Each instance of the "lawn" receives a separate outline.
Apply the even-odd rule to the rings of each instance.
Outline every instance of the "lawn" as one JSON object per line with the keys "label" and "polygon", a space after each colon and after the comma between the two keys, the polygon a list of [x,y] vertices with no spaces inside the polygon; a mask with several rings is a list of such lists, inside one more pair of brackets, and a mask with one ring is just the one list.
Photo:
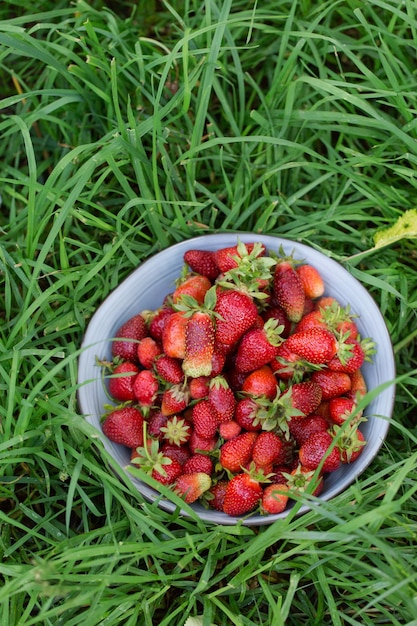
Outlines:
{"label": "lawn", "polygon": [[[417,121],[417,9],[413,0],[326,0],[317,3],[310,0],[160,0],[98,1],[4,0],[0,9],[1,144],[0,291],[0,473],[0,624],[10,626],[298,626],[417,625],[417,411],[417,316]],[[337,260],[368,289],[380,308],[392,338],[398,376],[395,407],[387,439],[374,462],[346,492],[304,514],[259,527],[210,525],[164,511],[144,500],[132,485],[119,481],[109,467],[108,454],[77,406],[77,363],[83,334],[93,313],[108,294],[145,259],[175,243],[201,234],[246,231],[275,235],[310,245]]]}

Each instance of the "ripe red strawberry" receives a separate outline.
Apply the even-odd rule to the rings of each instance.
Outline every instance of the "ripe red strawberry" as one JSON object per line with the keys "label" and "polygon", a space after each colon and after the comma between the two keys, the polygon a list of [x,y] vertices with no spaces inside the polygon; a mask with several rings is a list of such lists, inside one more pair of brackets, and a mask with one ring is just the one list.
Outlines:
{"label": "ripe red strawberry", "polygon": [[189,391],[182,383],[178,385],[173,385],[164,391],[162,395],[161,408],[161,412],[167,416],[182,412],[188,405],[190,400]]}
{"label": "ripe red strawberry", "polygon": [[115,409],[106,415],[102,427],[103,432],[110,441],[127,446],[129,448],[133,449],[143,445],[143,441],[144,419],[142,413],[137,409],[130,406]]}
{"label": "ripe red strawberry", "polygon": [[247,472],[237,474],[230,480],[226,490],[223,505],[223,511],[230,516],[239,516],[253,511],[259,504],[262,498],[263,490],[261,484]]}
{"label": "ripe red strawberry", "polygon": [[112,355],[121,359],[133,362],[137,362],[137,345],[144,337],[148,335],[148,331],[144,317],[140,313],[130,318],[123,324],[120,327],[115,334],[115,340],[112,344]]}
{"label": "ripe red strawberry", "polygon": [[185,356],[185,346],[186,328],[188,321],[187,317],[185,316],[183,312],[178,311],[167,317],[162,332],[162,348],[164,353],[168,356],[182,360]]}
{"label": "ripe red strawberry", "polygon": [[352,424],[347,427],[342,428],[338,426],[333,427],[332,433],[336,438],[337,444],[340,451],[342,463],[352,463],[359,457],[366,443],[365,437],[359,429],[357,424]]}
{"label": "ripe red strawberry", "polygon": [[326,323],[323,318],[322,309],[314,309],[308,313],[303,316],[300,321],[296,325],[294,331],[296,333],[300,332],[305,331],[311,328],[324,328],[329,330]]}
{"label": "ripe red strawberry", "polygon": [[220,275],[220,271],[215,260],[215,254],[213,251],[209,251],[196,249],[190,249],[184,253],[184,261],[190,268],[194,272],[204,276],[213,281]]}
{"label": "ripe red strawberry", "polygon": [[278,306],[270,306],[261,313],[262,318],[265,322],[270,319],[277,320],[279,326],[282,326],[281,337],[283,338],[287,338],[291,332],[292,326],[292,322],[288,318],[282,308]]}
{"label": "ripe red strawberry", "polygon": [[208,396],[209,390],[209,383],[211,379],[209,376],[198,376],[200,377],[190,379],[188,383],[189,390],[191,398],[195,400],[205,398]]}
{"label": "ripe red strawberry", "polygon": [[367,393],[367,387],[366,382],[360,369],[356,371],[350,375],[351,381],[351,387],[347,395],[355,399],[359,398],[363,396]]}
{"label": "ripe red strawberry", "polygon": [[300,462],[303,466],[313,470],[317,469],[323,459],[325,459],[322,466],[322,472],[331,472],[337,470],[341,463],[341,455],[340,450],[336,444],[330,451],[330,446],[332,445],[334,438],[328,431],[323,431],[312,434],[302,445],[299,451],[299,458]]}
{"label": "ripe red strawberry", "polygon": [[163,330],[168,319],[174,312],[174,309],[168,306],[162,306],[161,308],[156,310],[153,314],[149,322],[149,335],[157,341],[161,343],[162,339]]}
{"label": "ripe red strawberry", "polygon": [[211,379],[208,386],[208,390],[207,399],[214,408],[217,414],[219,423],[231,420],[233,419],[236,405],[236,398],[225,377],[220,375]]}
{"label": "ripe red strawberry", "polygon": [[276,433],[269,431],[264,431],[259,434],[254,444],[252,451],[252,460],[255,464],[257,468],[260,468],[275,464],[279,464],[285,462],[285,450],[284,445],[280,437]]}
{"label": "ripe red strawberry", "polygon": [[258,315],[258,310],[251,296],[243,292],[232,289],[228,290],[218,290],[214,311],[217,315],[216,323],[215,342],[219,346],[224,347],[226,351],[230,350],[239,340],[248,329],[256,322]]}
{"label": "ripe red strawberry", "polygon": [[248,431],[252,431],[256,432],[262,430],[262,424],[258,416],[259,405],[255,399],[249,397],[245,398],[242,398],[237,401],[235,412],[235,419],[240,427]]}
{"label": "ripe red strawberry", "polygon": [[200,498],[204,493],[210,489],[212,482],[210,476],[204,472],[195,472],[187,474],[183,473],[177,479],[175,483],[175,492],[183,498],[186,503],[191,504]]}
{"label": "ripe red strawberry", "polygon": [[216,435],[219,422],[218,416],[216,412],[209,401],[210,400],[202,399],[193,406],[192,411],[192,420],[195,433],[199,436],[208,439],[212,439]]}
{"label": "ripe red strawberry", "polygon": [[261,513],[266,514],[278,514],[284,511],[287,506],[289,498],[289,486],[285,483],[279,484],[275,483],[267,485],[263,491],[261,503]]}
{"label": "ripe red strawberry", "polygon": [[302,413],[306,416],[312,413],[314,413],[320,404],[322,399],[322,393],[320,385],[312,381],[303,381],[305,382],[295,383],[288,388],[280,397],[284,398],[289,395],[292,407]]}
{"label": "ripe red strawberry", "polygon": [[214,466],[213,462],[210,457],[205,454],[196,453],[189,458],[184,464],[183,469],[183,473],[186,474],[197,472],[203,472],[211,476],[214,470]]}
{"label": "ripe red strawberry", "polygon": [[244,257],[252,254],[255,258],[260,256],[264,256],[266,252],[265,246],[261,243],[246,243],[240,242],[237,245],[223,248],[216,250],[214,253],[215,260],[220,272],[225,273],[239,266],[239,264]]}
{"label": "ripe red strawberry", "polygon": [[305,301],[305,294],[302,282],[292,264],[288,261],[282,261],[277,264],[275,269],[273,283],[273,294],[274,302],[283,309],[289,320],[296,323],[299,322],[304,313]]}
{"label": "ripe red strawberry", "polygon": [[309,264],[298,265],[296,269],[298,275],[301,280],[305,294],[309,298],[314,300],[320,297],[324,294],[325,287],[323,279],[319,271],[313,266]]}
{"label": "ripe red strawberry", "polygon": [[254,445],[258,434],[254,432],[244,432],[233,439],[227,441],[220,447],[219,462],[223,468],[233,473],[240,471],[251,459],[252,451]]}
{"label": "ripe red strawberry", "polygon": [[349,338],[344,342],[343,342],[336,355],[328,362],[328,368],[334,371],[344,372],[351,374],[360,368],[371,351],[370,347],[365,348],[362,346],[370,346],[371,344],[367,342],[362,344],[359,340]]}
{"label": "ripe red strawberry", "polygon": [[241,339],[238,346],[235,364],[236,369],[241,372],[251,372],[271,362],[277,356],[278,347],[283,341],[281,334],[282,328],[277,320],[271,319],[264,323],[263,328],[254,328],[247,331]]}
{"label": "ripe red strawberry", "polygon": [[160,462],[161,464],[161,468],[154,467],[151,472],[151,476],[160,483],[164,485],[170,485],[174,484],[176,480],[180,477],[183,471],[183,467],[179,461],[175,459],[168,457],[163,457]]}
{"label": "ripe red strawberry", "polygon": [[324,328],[314,327],[303,331],[297,331],[285,340],[285,347],[291,352],[298,355],[303,359],[314,364],[327,364],[337,354],[338,345],[335,336],[331,332]]}
{"label": "ripe red strawberry", "polygon": [[300,382],[304,379],[306,374],[315,370],[320,367],[304,359],[290,350],[285,342],[278,347],[276,356],[269,364],[276,377],[283,381]]}
{"label": "ripe red strawberry", "polygon": [[163,439],[172,444],[175,444],[179,446],[189,442],[191,435],[191,428],[184,418],[174,415],[168,417],[166,423],[160,428]]}
{"label": "ripe red strawberry", "polygon": [[150,437],[162,440],[164,434],[160,428],[165,426],[168,419],[168,416],[163,415],[159,410],[152,410],[152,408],[147,419],[147,432]]}
{"label": "ripe red strawberry", "polygon": [[[343,396],[337,396],[339,397],[332,398],[329,402],[329,411],[331,420],[336,424],[341,425],[348,419],[350,418],[355,411],[356,407],[356,402],[354,398]],[[362,415],[362,410],[355,415],[354,421],[358,421]]]}
{"label": "ripe red strawberry", "polygon": [[161,451],[165,457],[177,460],[182,466],[191,456],[191,452],[187,444],[181,445],[171,444],[168,442],[163,442],[161,446]]}
{"label": "ripe red strawberry", "polygon": [[133,385],[133,390],[136,400],[144,407],[150,407],[155,402],[159,388],[159,383],[154,373],[150,370],[141,370],[136,376]]}
{"label": "ripe red strawberry", "polygon": [[320,386],[322,391],[322,400],[329,400],[334,397],[344,395],[350,391],[352,384],[350,376],[348,374],[341,372],[337,372],[329,370],[323,370],[312,373],[311,380]]}
{"label": "ripe red strawberry", "polygon": [[[227,440],[232,439],[241,433],[242,428],[238,422],[234,420],[230,420],[228,421],[224,421],[219,424],[219,434],[222,439]],[[260,424],[259,429],[260,431]]]}
{"label": "ripe red strawberry", "polygon": [[211,438],[203,437],[197,434],[195,430],[193,430],[190,439],[189,444],[189,448],[192,454],[195,454],[201,452],[211,452],[216,449],[218,443],[218,439],[217,435]]}
{"label": "ripe red strawberry", "polygon": [[205,295],[212,285],[210,280],[206,277],[198,274],[192,274],[186,276],[176,287],[172,295],[172,300],[174,304],[178,304],[184,296],[192,297],[200,306],[204,301]]}
{"label": "ripe red strawberry", "polygon": [[185,341],[185,353],[182,367],[185,375],[194,378],[201,376],[209,376],[212,371],[212,362],[214,351],[214,346],[215,328],[213,320],[210,314],[202,311],[196,311],[188,321],[186,328]]}
{"label": "ripe red strawberry", "polygon": [[301,446],[313,433],[325,431],[329,429],[329,422],[322,416],[313,414],[303,418],[294,418],[289,421],[289,429],[290,433],[295,440],[298,446]]}
{"label": "ripe red strawberry", "polygon": [[152,368],[156,358],[158,356],[162,353],[162,348],[160,344],[155,339],[150,336],[147,336],[141,340],[137,347],[137,357],[139,362],[143,368],[150,369]]}
{"label": "ripe red strawberry", "polygon": [[219,511],[223,511],[224,498],[226,493],[227,486],[229,481],[225,479],[223,479],[214,484],[207,493],[207,502],[209,507]]}
{"label": "ripe red strawberry", "polygon": [[155,360],[154,367],[156,374],[164,381],[173,384],[178,384],[184,381],[184,373],[182,369],[182,360],[162,354]]}
{"label": "ripe red strawberry", "polygon": [[277,390],[277,382],[273,372],[269,365],[265,365],[249,373],[247,377],[246,377],[242,386],[242,391],[254,397],[264,396],[272,400],[276,396]]}
{"label": "ripe red strawberry", "polygon": [[111,396],[120,402],[133,401],[135,397],[133,390],[133,384],[136,376],[139,372],[139,369],[136,364],[128,361],[123,361],[115,366],[112,370],[112,377],[109,378],[108,389]]}

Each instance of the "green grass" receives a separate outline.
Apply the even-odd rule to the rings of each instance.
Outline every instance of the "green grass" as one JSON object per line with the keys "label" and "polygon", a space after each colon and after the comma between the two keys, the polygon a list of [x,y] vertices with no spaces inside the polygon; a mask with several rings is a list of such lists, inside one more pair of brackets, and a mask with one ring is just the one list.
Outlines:
{"label": "green grass", "polygon": [[[375,248],[374,235],[417,205],[416,77],[417,11],[413,0],[249,1],[186,0],[121,2],[5,1],[0,10],[1,141],[0,146],[1,235],[0,452],[0,623],[10,626],[183,626],[189,617],[202,616],[197,626],[364,625],[416,625],[417,471],[416,355],[417,257],[414,237],[404,237]],[[196,235],[224,231],[254,231],[299,240],[331,255],[362,281],[381,308],[393,340],[399,381],[392,424],[386,442],[372,466],[344,493],[299,517],[291,515],[270,526],[256,528],[212,526],[164,512],[117,479],[108,468],[108,456],[77,408],[77,359],[84,330],[98,305],[139,263],[162,248]]]}

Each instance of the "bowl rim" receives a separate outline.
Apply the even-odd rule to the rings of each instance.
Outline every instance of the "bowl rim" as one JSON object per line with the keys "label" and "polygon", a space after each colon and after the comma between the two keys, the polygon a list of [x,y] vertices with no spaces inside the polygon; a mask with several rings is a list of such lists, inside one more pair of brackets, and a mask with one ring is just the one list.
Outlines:
{"label": "bowl rim", "polygon": [[[384,354],[391,374],[381,385],[387,385],[385,390],[387,410],[384,416],[370,416],[380,422],[379,442],[373,442],[371,457],[365,457],[361,462],[362,454],[355,462],[355,469],[348,484],[334,485],[331,490],[320,495],[317,500],[327,501],[344,491],[363,473],[372,462],[382,446],[388,433],[394,407],[396,387],[395,380],[396,371],[394,350],[385,320],[373,297],[360,281],[356,278],[340,263],[323,252],[307,244],[277,235],[256,234],[248,231],[236,231],[232,232],[204,234],[180,241],[151,255],[127,275],[101,302],[91,317],[83,334],[78,362],[77,387],[77,401],[81,414],[97,431],[107,451],[112,458],[110,469],[120,478],[131,482],[146,500],[152,502],[157,501],[160,508],[171,513],[177,511],[178,507],[173,501],[163,498],[161,494],[135,477],[115,459],[114,450],[117,445],[107,439],[96,423],[96,418],[87,411],[86,392],[87,384],[98,380],[85,380],[83,374],[86,368],[86,359],[91,357],[91,352],[94,347],[109,341],[108,337],[93,341],[95,327],[117,296],[118,290],[128,288],[129,284],[134,282],[137,276],[151,267],[164,255],[172,255],[180,257],[187,249],[200,247],[208,244],[207,250],[236,244],[239,239],[244,242],[255,241],[263,242],[270,251],[273,243],[278,250],[281,245],[290,248],[297,253],[297,257],[304,258],[300,253],[305,252],[306,256],[326,259],[326,263],[332,264],[348,276],[373,306],[373,310],[385,332],[386,343],[383,348],[389,352]],[[256,512],[245,516],[233,517],[212,509],[206,509],[198,503],[190,506],[205,523],[224,525],[234,525],[240,523],[250,526],[258,526],[272,523],[287,516],[295,504],[290,504],[283,513],[266,516]],[[300,515],[309,511],[312,507],[308,504],[302,504],[295,514]],[[187,510],[181,510],[181,515],[190,516]]]}

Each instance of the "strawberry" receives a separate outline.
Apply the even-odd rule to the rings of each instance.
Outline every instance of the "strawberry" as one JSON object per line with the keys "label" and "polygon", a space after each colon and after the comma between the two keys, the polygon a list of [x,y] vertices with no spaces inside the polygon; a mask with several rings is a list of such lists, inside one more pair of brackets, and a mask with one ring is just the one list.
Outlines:
{"label": "strawberry", "polygon": [[267,364],[275,358],[277,354],[277,348],[282,342],[281,332],[283,328],[276,319],[270,319],[264,323],[263,328],[254,328],[246,332],[241,339],[238,346],[235,364],[236,369],[241,372],[251,372]]}
{"label": "strawberry", "polygon": [[338,345],[335,336],[331,332],[324,328],[314,327],[303,331],[297,331],[285,340],[285,347],[291,352],[298,355],[303,359],[311,363],[320,365],[324,364],[328,364],[331,359],[337,354]]}
{"label": "strawberry", "polygon": [[300,279],[306,296],[314,300],[320,297],[324,294],[325,287],[323,279],[319,271],[313,266],[309,264],[302,264],[297,267],[296,271]]}
{"label": "strawberry", "polygon": [[141,370],[136,376],[133,385],[133,390],[136,400],[144,407],[150,407],[155,402],[159,388],[159,383],[154,373],[149,370]]}
{"label": "strawberry", "polygon": [[213,251],[209,251],[196,249],[190,249],[185,252],[184,257],[184,261],[190,268],[194,272],[208,278],[209,280],[214,281],[220,273],[220,270],[217,265],[215,258],[215,254]]}
{"label": "strawberry", "polygon": [[220,447],[219,461],[221,466],[226,470],[233,473],[240,471],[251,459],[252,451],[254,445],[257,438],[258,434],[254,432],[243,432],[233,439],[227,441]]}
{"label": "strawberry", "polygon": [[312,381],[320,386],[322,391],[322,400],[329,400],[334,397],[347,394],[351,390],[352,382],[350,376],[343,372],[337,372],[329,370],[321,370],[313,373],[310,380]]}
{"label": "strawberry", "polygon": [[279,326],[282,326],[281,337],[286,339],[290,334],[292,327],[292,322],[290,321],[282,308],[278,306],[269,306],[266,310],[262,311],[261,315],[264,322],[268,321],[269,319],[273,319],[277,320]]}
{"label": "strawberry", "polygon": [[231,420],[233,419],[236,405],[236,398],[226,379],[222,376],[218,375],[209,381],[207,399],[213,407],[218,417],[219,423]]}
{"label": "strawberry", "polygon": [[189,444],[189,448],[192,454],[200,452],[211,452],[216,449],[218,441],[218,436],[213,436],[212,438],[202,437],[193,430],[190,439]]}
{"label": "strawberry", "polygon": [[209,385],[211,378],[208,376],[198,376],[200,377],[193,378],[189,380],[188,384],[190,396],[193,400],[201,399],[207,397],[209,392]]}
{"label": "strawberry", "polygon": [[184,381],[184,373],[182,367],[182,360],[162,354],[155,360],[154,365],[154,369],[157,375],[165,382],[173,384],[179,384]]}
{"label": "strawberry", "polygon": [[136,364],[128,361],[124,361],[117,364],[112,370],[112,375],[109,379],[108,389],[111,396],[115,399],[121,402],[132,401],[136,398],[133,389],[133,384],[136,376],[139,372],[139,369]]}
{"label": "strawberry", "polygon": [[370,355],[374,350],[374,343],[369,339],[361,341],[355,339],[349,338],[346,340],[341,342],[341,345],[336,355],[328,362],[328,368],[334,371],[345,372],[349,374],[353,374],[357,370],[361,368],[365,360],[370,360]]}
{"label": "strawberry", "polygon": [[277,392],[277,382],[273,372],[269,365],[265,365],[249,373],[247,377],[246,377],[242,386],[242,391],[254,397],[264,396],[270,399],[274,398]]}
{"label": "strawberry", "polygon": [[196,311],[188,321],[186,328],[185,341],[185,353],[182,365],[183,370],[186,376],[195,378],[201,376],[209,376],[212,371],[212,361],[214,350],[214,345],[215,329],[213,320],[210,314],[200,311]]}
{"label": "strawberry", "polygon": [[180,282],[176,287],[172,295],[172,301],[174,305],[180,302],[185,296],[192,297],[198,304],[202,304],[204,301],[205,295],[212,285],[211,281],[207,277],[197,274],[189,274],[183,279]]}
{"label": "strawberry", "polygon": [[342,463],[352,463],[359,457],[362,452],[363,448],[366,444],[365,437],[356,424],[351,424],[346,428],[342,428],[338,426],[333,426],[332,433],[336,438],[337,444],[340,451]]}
{"label": "strawberry", "polygon": [[322,462],[322,472],[329,472],[335,471],[341,465],[341,455],[340,450],[336,445],[331,449],[329,448],[333,445],[334,438],[329,432],[325,431],[313,433],[302,445],[299,451],[299,462],[305,467],[315,471]]}
{"label": "strawberry", "polygon": [[259,405],[255,399],[248,397],[246,398],[238,399],[235,412],[235,419],[239,426],[248,431],[260,431],[262,428],[262,424],[258,416]]}
{"label": "strawberry", "polygon": [[129,448],[133,449],[143,445],[143,437],[144,419],[142,413],[135,407],[128,406],[114,409],[105,415],[104,421],[102,427],[103,432],[110,441],[127,446]]}
{"label": "strawberry", "polygon": [[280,397],[284,398],[288,395],[290,399],[292,407],[300,412],[304,415],[308,415],[315,412],[321,402],[322,396],[321,386],[313,381],[303,381],[305,382],[295,383],[289,387]]}
{"label": "strawberry", "polygon": [[252,460],[255,464],[257,468],[260,468],[274,464],[285,462],[285,454],[283,442],[279,436],[273,432],[265,431],[259,434],[254,444],[252,451]]}
{"label": "strawberry", "polygon": [[273,484],[267,485],[263,491],[261,502],[261,513],[266,514],[277,514],[283,512],[287,506],[289,498],[289,486],[285,483],[277,484]]}
{"label": "strawberry", "polygon": [[189,458],[183,465],[183,473],[186,474],[197,472],[203,472],[211,476],[214,470],[214,466],[213,462],[210,457],[205,454],[197,453]]}
{"label": "strawberry", "polygon": [[175,311],[172,315],[168,316],[165,322],[162,333],[162,347],[164,354],[173,358],[184,359],[185,355],[186,343],[185,339],[186,335],[186,327],[189,321],[182,311]]}
{"label": "strawberry", "polygon": [[324,485],[323,477],[321,475],[317,476],[316,474],[316,470],[312,470],[299,463],[287,476],[287,482],[290,493],[300,495],[307,491],[316,497],[321,493]]}
{"label": "strawberry", "polygon": [[223,504],[223,511],[230,516],[239,516],[253,511],[259,504],[262,498],[263,490],[260,483],[247,472],[235,475],[229,482],[227,486]]}
{"label": "strawberry", "polygon": [[137,362],[137,345],[148,333],[147,326],[144,318],[140,313],[130,318],[123,324],[119,328],[115,334],[115,340],[112,344],[112,356],[125,360],[133,362]]}
{"label": "strawberry", "polygon": [[312,414],[304,418],[294,418],[289,421],[289,431],[291,435],[295,440],[298,446],[301,446],[313,433],[325,431],[329,429],[329,423],[323,416]]}
{"label": "strawberry", "polygon": [[358,421],[362,415],[362,411],[358,412],[355,415],[356,403],[355,398],[343,396],[338,396],[329,400],[329,409],[330,417],[333,422],[338,425],[342,425],[346,420],[351,418],[355,414],[354,421]]}
{"label": "strawberry", "polygon": [[276,356],[269,364],[276,377],[283,381],[300,382],[304,379],[306,374],[313,371],[321,368],[321,366],[311,363],[298,355],[292,352],[285,342],[278,347]]}
{"label": "strawberry", "polygon": [[215,342],[218,345],[224,347],[227,352],[234,346],[248,329],[256,322],[258,315],[258,310],[251,296],[243,292],[232,289],[230,290],[218,290],[214,311],[217,315],[216,323]]}
{"label": "strawberry", "polygon": [[161,451],[165,457],[177,460],[182,466],[191,456],[191,452],[187,444],[181,445],[171,444],[168,442],[163,442],[161,446]]}
{"label": "strawberry", "polygon": [[[241,433],[242,428],[238,422],[233,420],[226,421],[220,422],[219,427],[219,433],[220,437],[224,440],[228,440],[232,439]],[[258,429],[260,431],[260,425]]]}
{"label": "strawberry", "polygon": [[184,418],[178,417],[176,414],[167,418],[165,425],[161,426],[160,430],[162,434],[162,438],[172,444],[175,444],[179,446],[188,442],[191,436],[191,428]]}
{"label": "strawberry", "polygon": [[151,410],[147,419],[147,432],[149,436],[158,439],[162,440],[164,435],[160,428],[165,426],[169,417],[164,415],[158,410]]}
{"label": "strawberry", "polygon": [[367,392],[367,386],[362,373],[360,369],[354,372],[350,375],[351,383],[351,387],[347,395],[355,399],[364,396]]}
{"label": "strawberry", "polygon": [[150,336],[146,336],[148,337],[143,338],[137,346],[137,357],[140,364],[143,368],[150,369],[152,368],[156,358],[158,356],[162,353],[162,348],[160,344],[155,339]]}
{"label": "strawberry", "polygon": [[207,493],[207,502],[210,508],[213,508],[219,511],[223,512],[224,497],[225,497],[227,487],[229,480],[223,479],[214,484]]}
{"label": "strawberry", "polygon": [[188,406],[190,398],[188,389],[182,384],[176,384],[163,391],[161,405],[161,412],[165,415],[169,416],[177,413],[181,413]]}
{"label": "strawberry", "polygon": [[212,482],[210,476],[204,472],[195,472],[187,474],[183,473],[177,479],[175,483],[175,492],[183,498],[186,503],[191,504],[200,498],[204,493],[210,489]]}
{"label": "strawberry", "polygon": [[304,313],[305,299],[305,294],[302,282],[292,264],[288,261],[281,261],[276,266],[273,281],[273,295],[274,303],[281,307],[290,321],[295,323],[299,322]]}
{"label": "strawberry", "polygon": [[162,306],[161,308],[155,311],[151,318],[149,322],[149,334],[152,338],[161,343],[162,339],[163,330],[168,319],[174,312],[173,308],[166,306]]}
{"label": "strawberry", "polygon": [[158,464],[152,469],[151,476],[160,483],[164,485],[172,485],[178,478],[182,473],[183,469],[181,463],[177,460],[169,457],[163,456],[160,461],[160,469]]}
{"label": "strawberry", "polygon": [[202,399],[195,404],[192,409],[192,421],[195,433],[199,436],[208,439],[213,439],[216,435],[219,422],[218,416],[216,412],[209,401],[210,400]]}
{"label": "strawberry", "polygon": [[319,309],[314,309],[308,313],[304,315],[296,325],[294,331],[296,333],[308,330],[312,328],[323,328],[329,330],[327,325],[323,318],[322,309],[318,308]]}
{"label": "strawberry", "polygon": [[251,259],[266,255],[266,247],[261,243],[246,243],[240,242],[236,245],[219,249],[214,252],[215,261],[221,273],[225,273],[238,267],[242,261],[244,259],[251,255]]}

